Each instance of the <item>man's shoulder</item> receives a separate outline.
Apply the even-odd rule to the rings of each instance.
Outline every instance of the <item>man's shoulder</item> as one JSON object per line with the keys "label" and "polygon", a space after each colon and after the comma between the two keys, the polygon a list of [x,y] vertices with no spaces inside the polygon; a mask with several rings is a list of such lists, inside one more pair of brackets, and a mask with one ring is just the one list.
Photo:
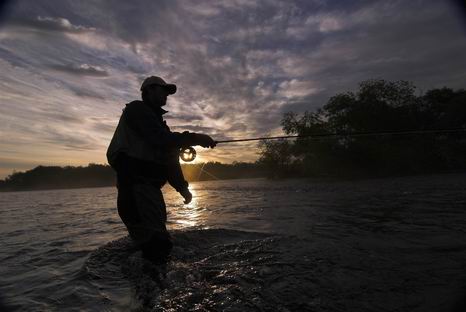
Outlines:
{"label": "man's shoulder", "polygon": [[127,121],[133,123],[139,123],[143,121],[150,122],[151,124],[156,126],[161,123],[160,119],[149,106],[142,101],[135,100],[127,104],[123,112]]}
{"label": "man's shoulder", "polygon": [[140,108],[143,104],[144,103],[140,100],[135,100],[133,101],[132,101],[126,104],[125,107],[127,109]]}
{"label": "man's shoulder", "polygon": [[138,100],[134,100],[134,101],[127,103],[124,109],[125,112],[131,114],[135,114],[142,113],[144,114],[149,112],[149,108],[142,101]]}

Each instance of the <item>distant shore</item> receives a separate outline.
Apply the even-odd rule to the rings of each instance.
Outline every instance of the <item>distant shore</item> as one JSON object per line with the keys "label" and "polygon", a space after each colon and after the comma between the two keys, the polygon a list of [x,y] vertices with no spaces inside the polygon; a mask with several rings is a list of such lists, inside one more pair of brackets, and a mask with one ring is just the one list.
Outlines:
{"label": "distant shore", "polygon": [[[106,187],[116,186],[116,175],[113,169],[109,165],[95,164],[90,164],[86,167],[78,166],[80,167],[69,166],[65,167],[53,166],[39,166],[24,172],[16,172],[4,179],[0,181],[0,192],[30,191],[43,190]],[[264,178],[266,175],[262,166],[254,163],[242,163],[224,164],[216,162],[208,162],[210,163],[192,164],[183,164],[182,167],[185,178],[188,182],[215,180],[225,180],[247,178]]]}
{"label": "distant shore", "polygon": [[[110,187],[116,186],[116,176],[111,166],[105,165],[90,164],[86,167],[65,167],[51,166],[53,167],[40,166],[25,172],[21,172],[15,173],[4,180],[0,180],[0,192],[42,191],[49,190],[72,189]],[[343,175],[325,174],[313,176],[294,175],[282,176],[275,178],[266,172],[261,166],[254,163],[238,163],[232,164],[210,163],[204,164],[190,164],[182,166],[185,177],[188,182],[196,182],[205,181],[266,178],[271,180],[298,179],[327,182],[332,182],[371,179],[377,179],[412,176],[426,176],[448,174],[466,174],[466,171],[456,170],[449,170],[426,172],[415,172],[384,174],[372,174],[363,173],[356,175]]]}

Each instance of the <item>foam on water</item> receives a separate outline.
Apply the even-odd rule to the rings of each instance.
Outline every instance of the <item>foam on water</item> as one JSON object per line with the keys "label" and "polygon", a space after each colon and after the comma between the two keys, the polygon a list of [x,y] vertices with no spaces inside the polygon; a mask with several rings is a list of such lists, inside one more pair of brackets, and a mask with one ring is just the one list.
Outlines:
{"label": "foam on water", "polygon": [[324,260],[308,255],[309,242],[295,237],[289,237],[259,233],[219,229],[209,230],[177,231],[173,234],[175,246],[171,259],[166,265],[155,265],[141,258],[141,253],[135,250],[128,238],[123,238],[100,248],[91,255],[83,268],[92,276],[110,275],[114,277],[124,274],[134,287],[136,296],[145,310],[152,311],[214,310],[231,311],[269,310],[274,311],[306,311],[323,305],[321,292],[312,273],[318,263]]}

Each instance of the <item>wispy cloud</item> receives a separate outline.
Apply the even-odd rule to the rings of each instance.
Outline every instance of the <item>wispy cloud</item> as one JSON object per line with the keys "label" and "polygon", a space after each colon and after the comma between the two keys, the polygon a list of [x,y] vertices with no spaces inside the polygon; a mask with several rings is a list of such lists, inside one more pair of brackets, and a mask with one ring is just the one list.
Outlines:
{"label": "wispy cloud", "polygon": [[50,68],[59,71],[70,74],[83,76],[104,77],[108,76],[108,72],[103,69],[102,67],[98,66],[92,66],[87,64],[73,65],[60,65],[56,64],[58,65],[49,65]]}
{"label": "wispy cloud", "polygon": [[36,18],[21,18],[13,19],[11,24],[15,26],[27,28],[33,31],[50,31],[61,32],[78,33],[87,32],[95,30],[95,29],[91,27],[87,27],[80,25],[73,25],[68,19],[61,17],[39,16],[34,17]]}

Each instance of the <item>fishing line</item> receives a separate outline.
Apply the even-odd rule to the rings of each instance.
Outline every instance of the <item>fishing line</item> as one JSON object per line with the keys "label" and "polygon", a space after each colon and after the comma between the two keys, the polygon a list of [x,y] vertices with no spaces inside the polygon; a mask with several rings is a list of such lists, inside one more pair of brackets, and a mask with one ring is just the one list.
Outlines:
{"label": "fishing line", "polygon": [[207,163],[204,162],[200,168],[199,173],[197,179],[198,180],[199,180],[202,173],[205,165]]}
{"label": "fishing line", "polygon": [[212,174],[207,171],[208,170],[202,169],[202,173],[203,172],[214,178],[215,180],[219,180],[221,179]]}
{"label": "fishing line", "polygon": [[217,180],[221,180],[219,178],[214,175],[210,173],[206,170],[204,168],[207,163],[204,162],[200,168],[199,173],[197,179],[199,182],[202,173],[204,172],[205,173]]}

